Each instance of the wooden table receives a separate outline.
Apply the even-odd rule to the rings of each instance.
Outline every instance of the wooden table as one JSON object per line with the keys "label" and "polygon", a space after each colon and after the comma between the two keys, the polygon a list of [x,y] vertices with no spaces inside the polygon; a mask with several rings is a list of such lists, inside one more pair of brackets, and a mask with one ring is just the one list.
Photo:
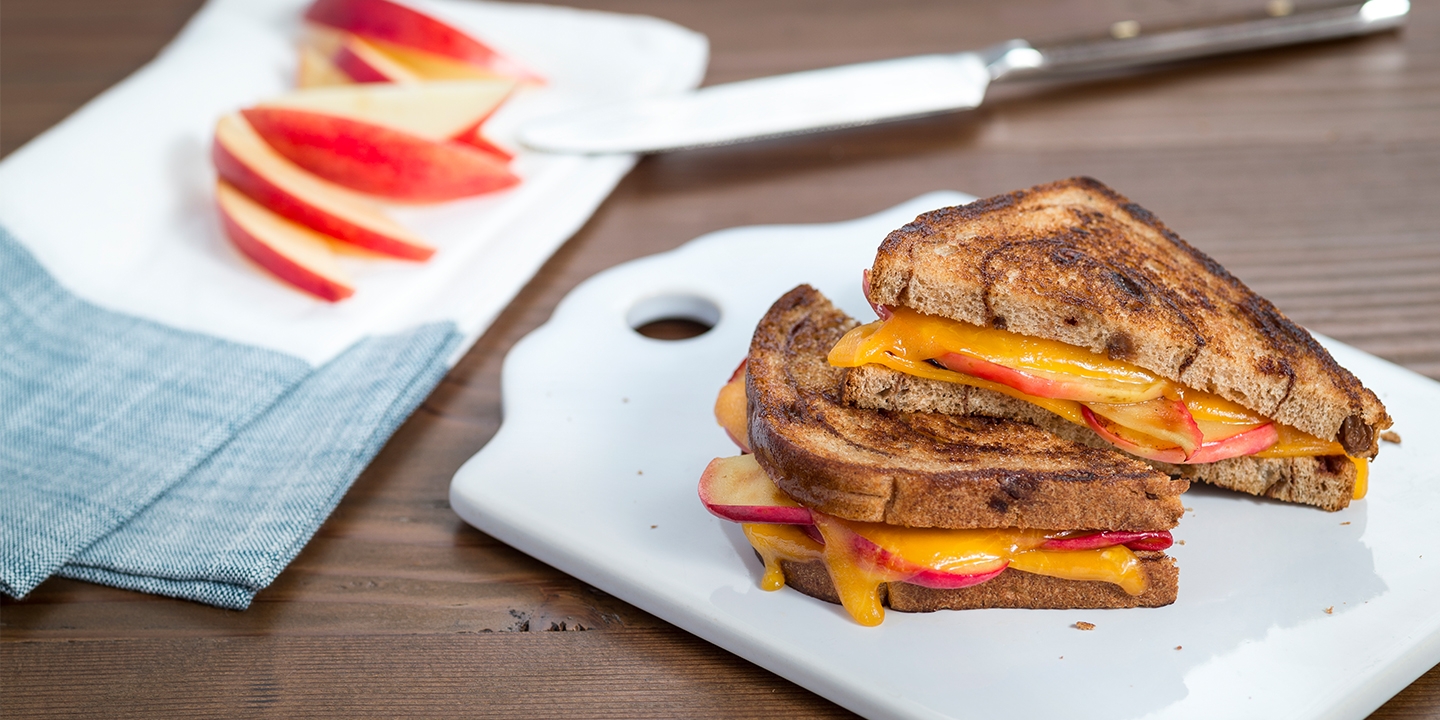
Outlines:
{"label": "wooden table", "polygon": [[[645,158],[579,234],[560,250],[388,445],[305,550],[247,612],[235,612],[64,580],[47,581],[26,599],[0,605],[0,674],[6,716],[483,715],[503,717],[837,717],[849,714],[835,705],[517,552],[462,523],[446,504],[449,478],[501,425],[498,374],[507,349],[545,320],[565,292],[600,269],[676,246],[705,232],[738,225],[835,221],[868,214],[927,191],[946,188],[987,195],[1081,173],[1100,178],[1149,208],[1304,325],[1440,379],[1440,5],[1419,2],[1404,33],[1245,55],[1130,77],[1055,87],[1004,86],[977,112],[739,147]],[[575,4],[664,17],[708,34],[713,44],[709,83],[902,55],[970,48],[1013,37],[1047,39],[1105,30],[1115,20],[1138,19],[1144,27],[1237,6],[1232,2],[1167,3],[1124,0],[830,2],[585,0]],[[152,57],[199,5],[198,0],[5,0],[0,48],[0,145],[7,154]],[[1440,668],[1423,676],[1372,716],[1386,719],[1440,716]]]}

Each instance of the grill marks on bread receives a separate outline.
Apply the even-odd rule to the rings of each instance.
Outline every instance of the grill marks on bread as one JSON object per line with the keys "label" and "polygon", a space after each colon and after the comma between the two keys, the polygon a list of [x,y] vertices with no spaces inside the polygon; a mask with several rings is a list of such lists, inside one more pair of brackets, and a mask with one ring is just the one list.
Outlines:
{"label": "grill marks on bread", "polygon": [[841,397],[846,370],[828,365],[828,349],[856,323],[809,286],[800,286],[777,301],[757,327],[747,365],[750,439],[757,460],[783,490],[807,506],[848,519],[924,527],[1154,530],[1173,527],[1183,512],[1178,496],[1189,486],[1119,453],[1066,441],[1026,424],[1001,419],[926,413],[889,413],[850,407]]}
{"label": "grill marks on bread", "polygon": [[1214,261],[1164,226],[1153,214],[1091,178],[1074,178],[960,206],[932,211],[890,234],[880,247],[871,276],[871,297],[878,303],[909,306],[929,314],[1064,342],[1136,364],[1174,381],[1222,396],[1319,437],[1338,440],[1353,455],[1374,457],[1379,432],[1392,424],[1381,403],[1308,334]]}

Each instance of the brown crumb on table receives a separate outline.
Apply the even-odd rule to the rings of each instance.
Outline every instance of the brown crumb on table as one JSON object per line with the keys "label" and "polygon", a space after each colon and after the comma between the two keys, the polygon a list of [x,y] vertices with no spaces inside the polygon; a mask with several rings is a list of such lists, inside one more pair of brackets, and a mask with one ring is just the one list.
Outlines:
{"label": "brown crumb on table", "polygon": [[1082,621],[1078,621],[1072,626],[1078,629],[1084,631],[1088,631],[1092,630],[1096,627],[1093,623]]}
{"label": "brown crumb on table", "polygon": [[650,527],[651,529],[655,529],[658,528],[658,525],[653,525],[653,523]]}
{"label": "brown crumb on table", "polygon": [[1325,608],[1324,612],[1328,615],[1329,614],[1333,614],[1333,609],[1334,611],[1333,605],[1329,607]]}
{"label": "brown crumb on table", "polygon": [[1392,430],[1388,430],[1381,433],[1381,440],[1386,442],[1396,444],[1402,444],[1401,436],[1396,432]]}
{"label": "brown crumb on table", "polygon": [[1189,507],[1183,507],[1184,512],[1193,512],[1194,510],[1193,508]]}
{"label": "brown crumb on table", "polygon": [[1178,645],[1173,648],[1178,651],[1181,650],[1182,650],[1182,646]]}
{"label": "brown crumb on table", "polygon": [[1342,526],[1347,526],[1351,524],[1351,521],[1346,521],[1339,524]]}
{"label": "brown crumb on table", "polygon": [[1182,546],[1185,545],[1185,540],[1182,539],[1177,541],[1177,544],[1182,545]]}

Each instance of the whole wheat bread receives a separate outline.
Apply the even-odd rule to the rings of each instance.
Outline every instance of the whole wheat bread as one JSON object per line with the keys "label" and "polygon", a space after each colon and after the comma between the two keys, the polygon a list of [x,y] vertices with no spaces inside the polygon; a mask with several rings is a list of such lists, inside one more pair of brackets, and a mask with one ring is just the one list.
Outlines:
{"label": "whole wheat bread", "polygon": [[1118,452],[1061,439],[1026,423],[990,418],[927,413],[879,412],[847,405],[841,397],[846,370],[828,365],[828,349],[856,323],[810,286],[799,286],[778,300],[759,323],[752,341],[746,373],[750,443],[758,462],[781,489],[807,507],[848,519],[918,527],[975,528],[1019,527],[1061,530],[1159,530],[1174,527],[1183,511],[1179,496],[1189,484]]}
{"label": "whole wheat bread", "polygon": [[1380,432],[1392,425],[1381,402],[1307,333],[1206,255],[1186,243],[1149,212],[1094,179],[1074,178],[927,213],[889,235],[880,247],[870,277],[870,296],[875,303],[909,307],[924,313],[1063,342],[1132,363],[1178,383],[1220,395],[1264,415],[1321,438],[1337,440],[1351,455],[1374,457]]}

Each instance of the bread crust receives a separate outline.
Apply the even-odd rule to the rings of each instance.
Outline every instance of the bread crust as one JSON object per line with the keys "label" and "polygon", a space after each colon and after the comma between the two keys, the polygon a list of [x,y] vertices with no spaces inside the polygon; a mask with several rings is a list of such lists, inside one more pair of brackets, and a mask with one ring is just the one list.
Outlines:
{"label": "bread crust", "polygon": [[[900,582],[883,583],[880,597],[886,606],[901,612],[923,612],[991,608],[1056,609],[1084,609],[1158,607],[1172,604],[1178,596],[1178,570],[1173,559],[1161,552],[1135,552],[1149,581],[1148,590],[1137,596],[1128,595],[1117,585],[1105,582],[1067,580],[1009,569],[985,583],[958,589],[936,589]],[[780,565],[787,585],[804,594],[839,605],[840,599],[823,561],[782,561]]]}
{"label": "bread crust", "polygon": [[1078,177],[923,214],[884,239],[870,275],[870,297],[877,303],[909,307],[925,313],[1067,343],[1129,362],[1191,388],[1216,393],[1257,412],[1321,438],[1334,438],[1353,456],[1374,457],[1380,432],[1393,424],[1380,401],[1306,332],[1205,254],[1185,242],[1148,211],[1093,178]]}
{"label": "bread crust", "polygon": [[985,417],[954,416],[935,413],[889,413],[857,408],[842,402],[843,369],[830,366],[825,358],[833,344],[856,323],[809,286],[800,286],[778,300],[760,322],[753,339],[746,372],[750,443],[758,462],[782,490],[807,506],[846,519],[919,527],[974,528],[1019,527],[1062,530],[1156,530],[1173,528],[1184,511],[1179,497],[1189,483],[1113,451],[1068,441],[1024,423]]}
{"label": "bread crust", "polygon": [[[1094,447],[1112,447],[1090,429],[1078,426],[1036,405],[985,389],[909,375],[874,364],[849,369],[842,394],[845,401],[859,407],[896,412],[934,412],[1002,418],[1030,423],[1061,438]],[[1343,456],[1275,458],[1239,457],[1206,464],[1178,465],[1140,459],[1161,472],[1253,495],[1312,505],[1334,512],[1348,506],[1353,496],[1358,472],[1353,462]]]}

